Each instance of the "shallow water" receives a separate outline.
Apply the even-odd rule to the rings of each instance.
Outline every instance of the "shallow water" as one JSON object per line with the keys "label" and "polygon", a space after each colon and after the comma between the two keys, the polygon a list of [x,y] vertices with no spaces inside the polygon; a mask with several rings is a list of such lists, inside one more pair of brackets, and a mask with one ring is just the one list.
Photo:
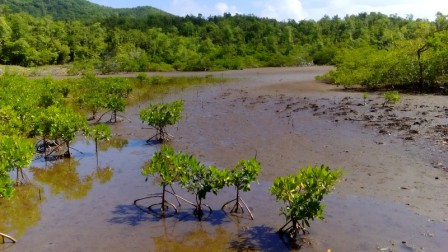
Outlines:
{"label": "shallow water", "polygon": [[[80,142],[74,145],[75,149],[83,150],[83,154],[75,152],[74,159],[53,162],[35,161],[27,174],[34,187],[26,186],[18,189],[17,193],[22,203],[3,204],[1,216],[7,216],[7,226],[3,217],[1,226],[3,231],[16,236],[19,241],[7,251],[193,251],[204,249],[211,251],[236,250],[289,251],[291,246],[275,233],[285,220],[278,213],[279,204],[268,194],[269,181],[262,181],[252,186],[252,191],[241,195],[254,213],[254,222],[247,214],[239,217],[231,216],[220,210],[221,204],[233,198],[235,193],[232,188],[225,189],[216,196],[209,194],[205,202],[214,210],[200,222],[192,214],[193,208],[183,201],[178,214],[165,219],[161,219],[147,211],[132,204],[135,199],[160,191],[160,187],[152,181],[145,182],[145,178],[140,173],[140,169],[158,147],[146,145],[143,140],[130,140],[120,149],[113,147],[99,153],[97,161],[93,146]],[[334,193],[326,198],[328,216],[325,221],[317,221],[313,222],[302,251],[325,251],[330,248],[334,251],[374,251],[378,248],[400,251],[441,251],[448,246],[448,230],[446,224],[430,221],[397,204],[378,201],[373,199],[353,196],[341,196]],[[175,187],[177,193],[190,200],[194,198],[182,189]],[[157,202],[157,200],[140,201],[138,205],[142,208]],[[176,203],[175,199],[171,197],[170,202]]]}

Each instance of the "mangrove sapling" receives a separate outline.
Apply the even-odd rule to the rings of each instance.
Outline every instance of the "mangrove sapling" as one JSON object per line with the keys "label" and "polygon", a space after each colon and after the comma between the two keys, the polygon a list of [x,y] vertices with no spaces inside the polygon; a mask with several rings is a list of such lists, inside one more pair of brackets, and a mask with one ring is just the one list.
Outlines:
{"label": "mangrove sapling", "polygon": [[256,181],[257,177],[261,170],[261,166],[259,162],[255,159],[251,159],[249,160],[243,160],[239,161],[237,165],[232,168],[231,170],[227,171],[226,175],[225,182],[227,186],[235,186],[237,193],[236,198],[226,203],[222,206],[222,210],[227,205],[235,201],[235,205],[231,208],[230,213],[238,213],[239,211],[244,212],[243,207],[241,203],[242,202],[248,211],[253,220],[253,216],[249,209],[243,200],[240,196],[240,190],[245,191],[250,191],[250,182]]}
{"label": "mangrove sapling", "polygon": [[211,212],[211,208],[207,205],[201,202],[205,199],[208,192],[212,192],[216,195],[218,190],[224,187],[225,181],[226,171],[218,169],[214,166],[207,167],[199,162],[194,156],[188,155],[190,156],[183,156],[182,161],[184,170],[180,181],[180,185],[188,191],[194,194],[196,203],[194,213],[200,221],[204,213],[202,207],[203,206],[207,207]]}
{"label": "mangrove sapling", "polygon": [[364,105],[365,107],[367,105],[367,101],[368,95],[367,93],[363,93],[363,97]]}
{"label": "mangrove sapling", "polygon": [[[56,152],[56,156],[70,157],[70,142],[74,140],[78,131],[84,130],[87,126],[87,123],[84,117],[67,108],[51,106],[41,111],[37,118],[34,131],[39,135],[42,136],[43,152],[48,160],[50,155]],[[48,142],[54,143],[56,147],[48,151]],[[63,151],[62,144],[66,144],[66,151],[62,154],[57,152]],[[36,146],[38,150],[40,146]]]}
{"label": "mangrove sapling", "polygon": [[132,88],[127,79],[121,78],[109,78],[104,80],[103,88],[105,89],[106,95],[106,99],[105,108],[110,110],[112,113],[111,117],[110,122],[117,122],[117,112],[122,112],[125,110],[126,100],[125,100],[131,92]]}
{"label": "mangrove sapling", "polygon": [[324,195],[328,194],[334,187],[341,177],[342,173],[342,169],[332,170],[327,166],[324,165],[320,166],[309,166],[301,168],[298,174],[284,177],[279,177],[275,179],[273,185],[270,189],[271,194],[275,196],[277,201],[283,201],[287,206],[280,209],[281,213],[286,217],[286,223],[279,231],[280,234],[287,233],[292,239],[296,238],[301,230],[304,234],[307,232],[306,227],[310,227],[309,220],[319,219],[323,219],[325,206],[322,202]]}
{"label": "mangrove sapling", "polygon": [[383,107],[387,104],[395,104],[399,102],[401,98],[399,92],[397,91],[388,91],[384,93],[384,100]]}
{"label": "mangrove sapling", "polygon": [[0,170],[0,199],[3,198],[8,198],[12,196],[14,189],[13,184],[8,173],[6,171],[2,170]]}
{"label": "mangrove sapling", "polygon": [[[165,212],[168,208],[168,205],[172,206],[177,214],[177,209],[175,205],[171,203],[166,200],[166,192],[178,197],[175,193],[171,185],[179,180],[183,173],[184,160],[183,157],[186,154],[180,153],[176,153],[170,146],[164,145],[159,152],[156,152],[148,163],[145,164],[141,171],[142,175],[146,176],[146,180],[150,176],[157,175],[159,179],[159,183],[162,188],[162,193],[152,194],[150,196],[138,199],[134,201],[134,204],[141,200],[151,198],[162,198],[161,203],[157,203],[149,206],[148,209],[150,209],[156,205],[161,205],[161,216],[165,218]],[[166,186],[171,186],[172,192],[167,190]]]}
{"label": "mangrove sapling", "polygon": [[97,124],[88,128],[84,134],[89,137],[93,139],[95,142],[95,152],[98,153],[98,144],[100,141],[109,140],[109,139],[111,136],[111,131],[109,126],[105,124]]}
{"label": "mangrove sapling", "polygon": [[17,185],[21,183],[20,179],[19,174],[23,176],[22,168],[27,167],[31,163],[34,151],[32,143],[25,139],[21,137],[15,136],[0,136],[0,198],[4,197],[8,197],[12,196],[13,190],[12,184],[9,177],[8,173],[16,170],[16,183]]}
{"label": "mangrove sapling", "polygon": [[169,140],[174,137],[167,133],[166,128],[169,125],[173,125],[179,121],[182,117],[183,107],[183,101],[179,100],[176,100],[171,103],[164,103],[150,104],[145,108],[140,111],[140,118],[143,122],[147,123],[150,127],[156,130],[156,134],[147,140],[147,143],[150,143],[154,138],[159,142],[169,141]]}
{"label": "mangrove sapling", "polygon": [[146,73],[139,73],[136,77],[137,81],[138,79],[139,87],[142,87],[143,85],[143,84],[147,83],[150,79]]}

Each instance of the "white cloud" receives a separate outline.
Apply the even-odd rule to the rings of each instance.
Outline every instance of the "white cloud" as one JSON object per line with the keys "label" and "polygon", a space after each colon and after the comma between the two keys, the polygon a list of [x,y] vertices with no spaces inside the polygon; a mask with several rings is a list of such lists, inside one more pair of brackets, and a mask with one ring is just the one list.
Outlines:
{"label": "white cloud", "polygon": [[229,4],[222,2],[220,2],[215,5],[215,10],[216,10],[218,15],[222,15],[224,13],[231,13],[233,14],[238,12],[237,9],[238,8],[234,5],[227,5]]}
{"label": "white cloud", "polygon": [[300,20],[305,19],[313,19],[318,20],[325,15],[332,17],[336,15],[343,17],[348,14],[358,14],[362,12],[380,12],[387,15],[396,14],[405,18],[410,13],[416,18],[425,18],[433,20],[438,11],[448,15],[448,0],[156,0],[152,1],[144,0],[92,0],[90,1],[109,6],[118,7],[130,7],[140,5],[152,5],[175,15],[184,16],[190,14],[197,15],[200,13],[205,17],[212,15],[221,15],[226,12],[231,13],[252,14],[256,16],[274,18],[278,20],[283,21],[290,19]]}
{"label": "white cloud", "polygon": [[171,0],[169,6],[168,12],[176,15],[183,16],[193,14],[191,15],[196,15],[201,14],[205,17],[212,15],[222,15],[225,13],[230,13],[234,14],[238,12],[238,8],[234,5],[231,5],[225,2],[219,2],[215,4],[211,1],[206,3],[199,3],[202,1],[192,0]]}
{"label": "white cloud", "polygon": [[300,0],[269,0],[265,1],[257,1],[253,4],[261,9],[259,16],[273,18],[279,20],[286,20],[291,19],[300,20],[304,18],[305,14]]}
{"label": "white cloud", "polygon": [[322,17],[326,14],[331,17],[337,15],[343,17],[348,14],[358,14],[362,12],[380,12],[387,15],[397,14],[402,17],[405,17],[410,14],[417,18],[425,18],[433,20],[437,11],[444,10],[448,10],[448,1],[444,0],[429,0],[425,1],[419,0],[396,0],[392,1],[386,0],[328,0],[324,6],[312,7],[312,3],[309,3],[309,8],[306,9],[306,18],[320,19]]}

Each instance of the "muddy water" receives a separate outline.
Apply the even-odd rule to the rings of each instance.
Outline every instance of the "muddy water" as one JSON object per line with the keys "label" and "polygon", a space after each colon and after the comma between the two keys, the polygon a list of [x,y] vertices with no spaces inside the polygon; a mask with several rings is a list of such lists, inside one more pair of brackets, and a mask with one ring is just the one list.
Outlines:
{"label": "muddy water", "polygon": [[[338,100],[345,95],[313,82],[314,75],[327,69],[264,69],[218,73],[236,80],[223,85],[196,88],[168,95],[161,100],[184,99],[186,108],[184,121],[169,131],[176,136],[173,146],[196,155],[204,162],[228,168],[238,160],[256,155],[264,167],[258,184],[252,185],[252,191],[241,195],[256,217],[252,222],[247,214],[239,217],[231,216],[220,210],[222,204],[236,196],[232,188],[225,189],[217,196],[210,194],[205,201],[214,210],[200,222],[195,219],[190,204],[183,202],[178,214],[162,220],[144,210],[147,205],[157,203],[157,199],[140,201],[138,207],[132,204],[134,200],[161,191],[151,179],[146,183],[139,170],[159,147],[146,145],[144,141],[150,134],[138,120],[138,111],[144,104],[127,109],[126,117],[130,120],[115,126],[114,131],[119,135],[110,146],[102,146],[97,158],[93,145],[80,140],[73,146],[84,153],[74,152],[74,159],[49,163],[38,159],[26,173],[32,185],[18,189],[15,200],[0,203],[0,230],[19,238],[16,245],[0,245],[0,250],[17,251],[212,251],[234,250],[289,251],[293,247],[275,233],[285,222],[279,214],[279,205],[267,192],[274,177],[294,173],[301,165],[326,163],[333,167],[341,166],[348,172],[338,188],[325,199],[327,206],[327,219],[312,222],[310,233],[302,242],[302,251],[424,251],[445,251],[448,247],[447,200],[445,195],[448,186],[446,173],[430,167],[426,146],[404,144],[399,140],[373,134],[370,129],[351,123],[337,123],[324,117],[316,117],[309,109],[300,109],[290,114],[282,110],[291,102],[300,107],[300,100],[324,97]],[[194,198],[179,187],[173,187],[176,192],[189,200]],[[170,202],[177,203],[173,197]]]}

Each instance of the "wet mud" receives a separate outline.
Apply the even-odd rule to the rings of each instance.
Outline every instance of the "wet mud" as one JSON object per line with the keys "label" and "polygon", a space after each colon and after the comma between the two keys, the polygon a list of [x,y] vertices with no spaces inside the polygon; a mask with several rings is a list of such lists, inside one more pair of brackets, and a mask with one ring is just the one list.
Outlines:
{"label": "wet mud", "polygon": [[[250,191],[241,195],[254,214],[254,221],[246,214],[233,216],[220,209],[222,204],[236,196],[233,188],[225,188],[216,196],[210,193],[204,202],[214,210],[199,222],[192,213],[194,208],[181,200],[178,214],[162,219],[147,210],[146,206],[157,203],[158,199],[139,201],[137,206],[132,203],[136,199],[160,192],[161,188],[151,179],[146,182],[139,170],[159,147],[144,143],[152,134],[138,119],[138,112],[146,103],[127,108],[125,120],[113,126],[115,137],[110,145],[102,145],[97,156],[93,144],[80,139],[73,146],[83,153],[75,152],[72,160],[58,160],[52,163],[37,159],[26,172],[30,185],[18,188],[15,199],[0,202],[0,231],[13,235],[19,240],[17,244],[0,245],[0,251],[229,251],[289,251],[297,248],[275,232],[284,224],[284,217],[279,215],[280,204],[269,195],[268,189],[275,177],[294,173],[302,166],[309,164],[326,164],[332,167],[341,167],[347,172],[335,191],[325,198],[327,216],[325,221],[312,221],[309,235],[303,236],[299,242],[301,251],[432,251],[445,251],[448,247],[448,182],[446,146],[447,109],[444,97],[403,95],[400,104],[382,107],[382,93],[370,93],[365,105],[362,93],[349,92],[314,81],[314,76],[330,69],[313,67],[305,68],[254,69],[213,74],[232,79],[227,83],[180,90],[158,98],[158,101],[185,100],[184,119],[177,125],[168,129],[175,138],[169,145],[195,155],[203,162],[229,168],[242,158],[257,157],[263,168],[258,183],[253,184]],[[176,185],[175,192],[189,200],[194,198]],[[177,200],[171,196],[170,201],[177,206]]]}

